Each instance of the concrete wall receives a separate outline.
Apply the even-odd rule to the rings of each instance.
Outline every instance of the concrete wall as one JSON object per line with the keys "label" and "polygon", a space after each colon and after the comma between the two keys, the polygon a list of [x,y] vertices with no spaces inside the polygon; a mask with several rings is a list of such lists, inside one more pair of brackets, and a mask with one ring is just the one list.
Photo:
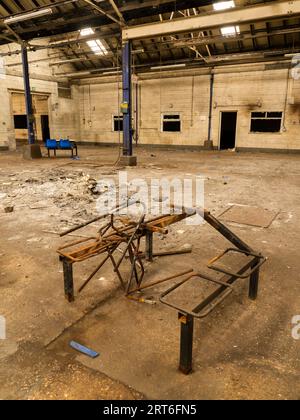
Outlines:
{"label": "concrete wall", "polygon": [[[236,148],[300,150],[300,81],[292,79],[289,69],[267,70],[265,66],[260,65],[258,70],[254,71],[248,66],[243,70],[226,68],[216,70],[213,102],[212,127],[212,138],[215,146],[219,147],[219,136],[221,116],[222,111],[238,111]],[[183,76],[181,72],[179,77],[167,78],[153,77],[149,80],[139,80],[139,127],[140,131],[139,140],[141,144],[190,146],[198,146],[202,147],[208,136],[209,92],[210,74]],[[80,103],[80,136],[81,141],[100,143],[117,143],[119,134],[112,132],[112,116],[118,113],[118,83],[95,80],[83,81],[77,88],[77,98]],[[259,112],[276,111],[285,113],[281,133],[250,133],[250,118],[253,111]],[[165,113],[180,113],[182,121],[182,133],[162,133],[161,128],[161,116]]]}

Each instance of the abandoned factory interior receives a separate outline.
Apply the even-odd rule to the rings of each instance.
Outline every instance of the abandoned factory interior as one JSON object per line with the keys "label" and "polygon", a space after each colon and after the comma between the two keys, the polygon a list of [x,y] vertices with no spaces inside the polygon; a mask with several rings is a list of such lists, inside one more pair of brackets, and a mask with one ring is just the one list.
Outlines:
{"label": "abandoned factory interior", "polygon": [[140,415],[201,415],[201,400],[300,400],[300,0],[1,0],[0,5],[0,400],[98,400],[97,414],[136,417]]}

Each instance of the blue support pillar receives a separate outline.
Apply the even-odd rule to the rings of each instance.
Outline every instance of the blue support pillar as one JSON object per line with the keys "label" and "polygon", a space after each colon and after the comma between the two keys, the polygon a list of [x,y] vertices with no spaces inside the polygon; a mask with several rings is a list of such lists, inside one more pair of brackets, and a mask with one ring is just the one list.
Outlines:
{"label": "blue support pillar", "polygon": [[132,166],[136,166],[136,159],[133,155],[133,141],[132,118],[132,64],[132,46],[131,41],[128,41],[123,44],[123,102],[122,106],[123,116],[123,153],[122,162],[127,165]]}
{"label": "blue support pillar", "polygon": [[22,59],[23,69],[24,87],[25,93],[26,109],[27,119],[28,137],[28,141],[29,145],[35,144],[34,124],[34,120],[32,103],[32,99],[30,85],[29,68],[28,59],[28,55],[26,46],[22,45]]}

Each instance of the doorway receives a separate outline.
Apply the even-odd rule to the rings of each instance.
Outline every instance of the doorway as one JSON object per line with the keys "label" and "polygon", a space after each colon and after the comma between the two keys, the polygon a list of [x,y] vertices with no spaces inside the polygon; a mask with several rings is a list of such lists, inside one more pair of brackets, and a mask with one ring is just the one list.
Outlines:
{"label": "doorway", "polygon": [[[49,115],[49,95],[45,94],[38,93],[34,93],[32,96],[33,110],[35,121],[35,130],[36,140],[40,142],[50,137],[50,131],[49,124],[50,126]],[[25,96],[23,92],[11,91],[11,106],[15,131],[15,138],[18,145],[26,144],[28,140],[27,121],[25,101]]]}
{"label": "doorway", "polygon": [[221,118],[220,141],[220,150],[224,150],[233,149],[236,147],[236,139],[237,117],[237,112],[221,112]]}
{"label": "doorway", "polygon": [[47,115],[41,115],[41,124],[42,138],[43,142],[46,142],[46,140],[50,139],[49,119],[49,116]]}

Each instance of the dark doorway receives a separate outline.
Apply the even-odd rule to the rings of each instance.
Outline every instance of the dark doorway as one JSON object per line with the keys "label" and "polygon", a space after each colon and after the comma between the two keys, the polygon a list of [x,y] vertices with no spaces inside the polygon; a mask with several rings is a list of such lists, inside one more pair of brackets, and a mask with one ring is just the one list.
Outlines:
{"label": "dark doorway", "polygon": [[46,140],[50,139],[49,119],[49,116],[47,115],[41,115],[41,124],[42,136],[43,142],[46,142]]}
{"label": "dark doorway", "polygon": [[237,112],[222,112],[221,117],[221,122],[220,145],[220,150],[223,150],[234,149],[236,145],[236,136],[237,116]]}

